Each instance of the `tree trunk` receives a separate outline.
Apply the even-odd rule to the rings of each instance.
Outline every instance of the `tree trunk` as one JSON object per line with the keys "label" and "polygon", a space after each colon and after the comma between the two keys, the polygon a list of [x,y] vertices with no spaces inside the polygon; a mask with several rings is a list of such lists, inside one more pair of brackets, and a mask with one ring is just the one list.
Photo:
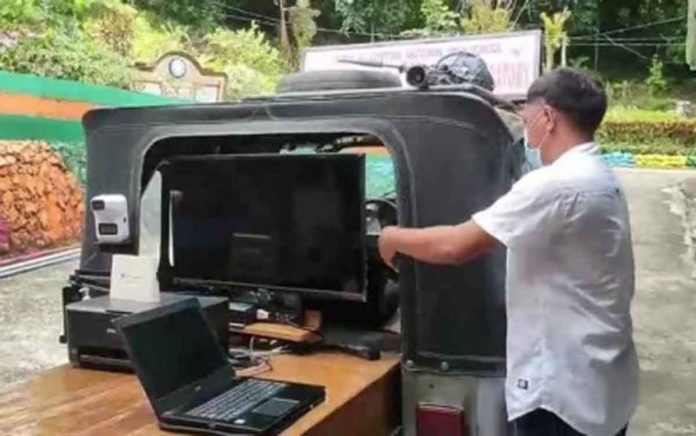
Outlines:
{"label": "tree trunk", "polygon": [[286,58],[290,61],[292,61],[292,49],[288,33],[286,15],[286,10],[284,0],[278,0],[279,7],[280,11],[280,23],[281,27],[280,32],[281,46],[285,54]]}

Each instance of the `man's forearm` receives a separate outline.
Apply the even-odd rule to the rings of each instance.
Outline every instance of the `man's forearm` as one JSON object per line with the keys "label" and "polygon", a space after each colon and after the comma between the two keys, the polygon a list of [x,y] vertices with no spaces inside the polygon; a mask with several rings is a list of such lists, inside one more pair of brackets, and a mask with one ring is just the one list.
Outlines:
{"label": "man's forearm", "polygon": [[457,226],[441,226],[422,229],[393,228],[388,236],[391,240],[392,246],[397,252],[423,262],[441,265],[453,265],[466,262],[482,254],[493,246],[495,242],[492,238],[488,239],[479,237],[480,228],[472,228],[476,225],[470,222]]}

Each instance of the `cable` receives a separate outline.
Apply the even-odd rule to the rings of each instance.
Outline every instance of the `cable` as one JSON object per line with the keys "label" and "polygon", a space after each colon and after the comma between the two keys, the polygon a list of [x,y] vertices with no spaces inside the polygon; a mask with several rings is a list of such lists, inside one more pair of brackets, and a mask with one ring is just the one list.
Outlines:
{"label": "cable", "polygon": [[[683,43],[623,43],[622,45],[632,47],[683,47],[687,44]],[[575,43],[571,44],[571,47],[592,47],[596,46],[601,47],[616,47],[620,45],[615,44],[609,42],[595,43],[586,43]]]}
{"label": "cable", "polygon": [[219,3],[218,2],[218,6],[222,7],[222,8],[238,12],[252,17],[256,17],[262,19],[278,22],[281,22],[278,18],[256,13],[257,12],[250,11],[240,8]]}
{"label": "cable", "polygon": [[250,22],[258,23],[263,25],[275,27],[277,24],[277,22],[275,22],[242,16],[229,13],[226,13],[226,18],[228,18],[239,21]]}
{"label": "cable", "polygon": [[[654,41],[663,42],[679,40],[683,40],[685,38],[674,36],[670,37],[660,36],[653,37],[621,37],[611,38],[615,41],[631,42],[634,41]],[[591,41],[595,41],[602,40],[601,35],[598,37],[571,37],[571,40]]]}
{"label": "cable", "polygon": [[251,366],[239,367],[235,368],[237,375],[245,377],[250,377],[274,370],[269,359],[273,356],[287,353],[289,351],[288,347],[282,346],[274,348],[268,351],[256,351],[254,348],[255,337],[251,336],[248,349],[230,349],[229,353],[231,360],[238,360],[240,355],[247,357]]}
{"label": "cable", "polygon": [[621,48],[626,51],[627,51],[644,60],[650,61],[650,58],[644,55],[638,51],[625,44],[618,43],[612,39],[612,38],[607,35],[603,36],[611,43],[616,46]]}
{"label": "cable", "polygon": [[227,18],[238,21],[250,22],[250,21],[265,27],[271,27],[275,28],[277,24],[273,24],[252,19],[252,20],[247,19],[242,17],[231,16],[227,16]]}
{"label": "cable", "polygon": [[600,33],[580,35],[576,36],[569,36],[572,38],[598,36],[627,32],[628,31],[646,28],[661,25],[683,20],[687,19],[687,14],[679,17],[658,21],[643,24],[624,28],[614,29],[606,31]]}
{"label": "cable", "polygon": [[[276,25],[281,23],[280,19],[239,8],[219,3],[214,3],[218,6],[229,11],[233,11],[249,16],[247,17],[233,14],[229,12],[225,12],[226,15],[233,19],[249,21],[254,21],[263,20],[264,25]],[[388,38],[399,39],[409,38],[402,35],[395,34],[377,33],[372,34],[368,33],[349,31],[343,31],[339,29],[328,29],[330,28],[316,27],[318,32],[337,34],[349,36],[353,35],[357,36],[378,37],[384,39]]]}
{"label": "cable", "polygon": [[[239,21],[258,22],[267,26],[274,26],[281,23],[280,19],[244,9],[231,6],[221,3],[214,3],[220,7],[227,10],[226,16]],[[609,30],[601,33],[570,36],[571,40],[576,39],[596,39],[601,36],[631,31],[670,23],[687,19],[686,14],[684,16],[622,28]],[[349,36],[354,36],[379,37],[383,39],[408,39],[409,37],[398,34],[376,33],[368,33],[325,28],[321,27],[317,27],[318,32],[337,34]],[[228,11],[234,11],[239,14],[243,14],[247,16],[240,16]],[[667,39],[681,39],[677,37],[670,37]],[[653,46],[656,44],[647,44],[647,46]],[[625,40],[634,40],[630,37]],[[617,37],[616,42],[621,41]],[[635,40],[644,40],[637,38]]]}

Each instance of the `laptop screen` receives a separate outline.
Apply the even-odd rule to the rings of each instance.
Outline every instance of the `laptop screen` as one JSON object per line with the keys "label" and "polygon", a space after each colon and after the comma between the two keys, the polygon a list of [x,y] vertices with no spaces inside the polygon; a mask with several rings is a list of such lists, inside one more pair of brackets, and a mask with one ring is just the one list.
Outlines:
{"label": "laptop screen", "polygon": [[129,345],[131,358],[137,366],[139,378],[145,390],[152,399],[160,399],[180,388],[211,375],[226,364],[226,359],[216,338],[205,321],[196,300],[188,300],[176,305],[183,305],[182,309],[173,311],[141,322],[129,323],[121,327],[121,331]]}

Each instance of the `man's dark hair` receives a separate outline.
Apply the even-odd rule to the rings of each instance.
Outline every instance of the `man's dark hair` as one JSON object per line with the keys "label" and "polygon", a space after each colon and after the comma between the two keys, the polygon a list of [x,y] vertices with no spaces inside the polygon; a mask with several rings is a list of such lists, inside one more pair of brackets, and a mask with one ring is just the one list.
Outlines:
{"label": "man's dark hair", "polygon": [[603,119],[607,109],[607,95],[600,81],[579,70],[568,68],[559,68],[538,78],[528,90],[527,102],[532,103],[538,100],[542,100],[547,104],[565,115],[577,130],[589,137],[593,136]]}

